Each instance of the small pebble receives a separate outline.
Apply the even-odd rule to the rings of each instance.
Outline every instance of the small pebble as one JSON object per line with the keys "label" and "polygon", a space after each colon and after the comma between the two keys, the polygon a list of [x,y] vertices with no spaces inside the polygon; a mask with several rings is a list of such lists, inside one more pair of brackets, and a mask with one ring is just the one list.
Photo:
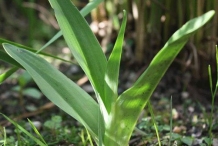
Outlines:
{"label": "small pebble", "polygon": [[185,91],[184,90],[181,94],[181,96],[183,99],[187,99],[189,97],[189,93]]}
{"label": "small pebble", "polygon": [[[38,130],[42,127],[42,123],[39,121],[32,121],[32,123],[36,128]],[[28,128],[28,130],[33,128],[31,127],[30,123],[26,123],[25,126],[27,130]]]}

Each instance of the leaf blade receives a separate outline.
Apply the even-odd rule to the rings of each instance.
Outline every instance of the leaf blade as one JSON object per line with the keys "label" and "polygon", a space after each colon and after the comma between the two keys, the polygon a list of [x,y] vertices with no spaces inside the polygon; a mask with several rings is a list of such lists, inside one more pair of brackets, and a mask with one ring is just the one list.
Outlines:
{"label": "leaf blade", "polygon": [[110,113],[112,104],[115,102],[118,96],[118,90],[117,92],[118,86],[118,82],[120,63],[121,57],[123,44],[124,36],[126,25],[127,19],[126,12],[124,9],[123,14],[123,19],[119,33],[112,52],[109,58],[107,65],[107,69],[105,75],[105,80],[106,82],[104,88],[105,93],[106,101],[105,103],[109,105],[106,105],[108,113]]}
{"label": "leaf blade", "polygon": [[77,85],[70,80],[46,61],[42,58],[38,56],[38,55],[21,48],[19,48],[10,44],[3,44],[3,46],[8,54],[9,54],[27,70],[46,97],[50,99],[53,103],[80,122],[90,131],[92,135],[97,136],[98,132],[97,133],[98,129],[96,121],[98,106],[94,99],[85,92]]}
{"label": "leaf blade", "polygon": [[[151,95],[162,77],[165,73],[169,66],[182,48],[188,40],[191,35],[198,29],[204,25],[205,23],[209,21],[214,14],[214,11],[210,11],[205,14],[189,21],[185,25],[172,35],[172,36],[166,44],[161,50],[154,58],[146,70],[138,79],[132,87],[120,95],[117,101],[115,106],[116,110],[112,115],[114,119],[111,124],[111,131],[108,131],[107,136],[113,145],[128,145],[128,141],[130,137],[138,118],[140,113],[143,109],[147,103]],[[117,131],[115,132],[112,131]]]}
{"label": "leaf blade", "polygon": [[[50,3],[55,12],[55,15],[64,37],[68,45],[74,56],[86,74],[94,88],[95,92],[98,92],[103,100],[104,92],[104,75],[106,67],[106,58],[102,50],[100,45],[91,30],[87,23],[78,10],[73,4],[70,0],[49,0]],[[92,49],[92,51],[89,50]]]}
{"label": "leaf blade", "polygon": [[0,74],[0,84],[1,84],[9,77],[15,72],[18,70],[18,67],[13,67],[11,68],[7,71],[4,73]]}

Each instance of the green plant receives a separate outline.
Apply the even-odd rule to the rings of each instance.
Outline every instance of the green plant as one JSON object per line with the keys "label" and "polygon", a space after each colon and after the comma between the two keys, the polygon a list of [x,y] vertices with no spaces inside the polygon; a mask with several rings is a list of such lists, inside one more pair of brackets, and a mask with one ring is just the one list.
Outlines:
{"label": "green plant", "polygon": [[11,145],[15,145],[15,143],[19,145],[31,145],[30,142],[31,142],[30,140],[26,140],[25,138],[21,136],[21,133],[23,133],[29,137],[30,139],[36,143],[41,146],[47,146],[47,145],[40,133],[39,133],[37,129],[29,119],[28,120],[29,123],[37,136],[37,137],[31,133],[29,132],[24,128],[16,122],[12,120],[8,117],[2,114],[0,115],[2,115],[10,122],[16,127],[15,132],[17,133],[17,137],[18,141],[17,139],[16,143],[14,137],[9,137],[9,139],[6,139],[6,133],[5,135],[5,139],[4,139],[6,144]]}
{"label": "green plant", "polygon": [[160,138],[159,135],[158,128],[156,123],[154,114],[152,109],[153,109],[151,105],[150,101],[148,101],[148,108],[151,115],[154,126],[157,137],[158,141],[158,145],[161,146]]}
{"label": "green plant", "polygon": [[[41,134],[44,138],[48,145],[56,145],[64,142],[64,143],[68,144],[73,143],[77,145],[79,145],[83,139],[82,138],[83,135],[84,140],[86,135],[83,132],[83,131],[84,130],[77,126],[78,127],[65,126],[64,124],[61,116],[55,115],[57,116],[52,116],[50,120],[45,121],[43,125],[43,129],[41,133]],[[78,135],[78,132],[79,134],[81,130],[82,131],[81,134]],[[82,136],[79,136],[80,135]]]}
{"label": "green plant", "polygon": [[6,132],[4,127],[0,127],[0,144],[1,146],[5,146],[6,145],[6,141],[7,137]]}
{"label": "green plant", "polygon": [[59,128],[61,127],[62,118],[59,116],[53,116],[51,119],[51,120],[46,121],[44,124],[44,126],[48,128],[53,131],[54,129],[54,131]]}
{"label": "green plant", "polygon": [[60,27],[64,37],[68,45],[74,56],[88,77],[94,89],[98,103],[78,86],[41,57],[21,47],[6,43],[2,43],[6,52],[21,66],[27,70],[46,97],[48,98],[60,108],[84,125],[98,145],[116,146],[117,145],[128,145],[128,142],[133,131],[140,113],[148,102],[151,95],[169,66],[191,36],[201,27],[214,15],[214,11],[210,11],[201,16],[189,21],[170,38],[162,49],[153,59],[149,66],[133,85],[133,86],[118,96],[117,90],[118,84],[119,68],[126,21],[127,21],[126,13],[124,10],[124,16],[118,37],[113,50],[108,60],[106,58],[97,40],[83,17],[79,12],[76,7],[72,4],[70,0],[50,0],[50,3],[53,8]]}
{"label": "green plant", "polygon": [[[83,129],[81,132],[80,138],[81,136],[82,145],[84,146],[88,145],[88,142],[90,142],[90,145],[93,146],[94,146],[90,135],[88,131],[86,130],[87,135],[86,136]],[[86,138],[85,139],[85,137],[86,137]]]}
{"label": "green plant", "polygon": [[172,105],[172,97],[171,95],[170,104],[170,131],[169,144],[167,145],[171,145],[172,137],[172,121],[173,117],[172,108],[173,110]]}
{"label": "green plant", "polygon": [[[209,79],[211,92],[212,100],[212,104],[211,111],[209,119],[209,133],[211,140],[213,136],[212,130],[213,126],[213,121],[214,109],[214,105],[215,97],[217,92],[218,86],[218,81],[216,81],[215,87],[214,89],[212,79],[211,68],[209,64],[208,69]],[[216,64],[217,78],[218,80],[218,49],[216,45]]]}
{"label": "green plant", "polygon": [[[77,145],[82,145],[87,146],[85,145],[89,144],[93,145],[91,137],[87,130],[83,129],[81,126],[77,127],[71,125],[65,125],[60,116],[52,116],[50,120],[45,121],[43,125],[43,129],[41,133],[39,133],[39,132],[32,122],[28,119],[28,124],[26,123],[21,123],[19,124],[8,117],[4,115],[3,115],[7,120],[14,124],[16,128],[14,132],[15,135],[6,136],[6,131],[4,127],[0,127],[0,146],[2,145],[13,146],[17,143],[20,145],[33,145],[37,144],[41,146],[45,146],[49,145],[52,146],[61,144],[64,145],[74,144]],[[27,127],[28,131],[24,128],[22,127]]]}

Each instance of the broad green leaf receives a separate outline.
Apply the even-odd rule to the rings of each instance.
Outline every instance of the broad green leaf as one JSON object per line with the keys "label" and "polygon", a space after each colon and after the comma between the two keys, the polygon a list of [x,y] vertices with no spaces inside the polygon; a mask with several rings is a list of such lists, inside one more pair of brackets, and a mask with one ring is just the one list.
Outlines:
{"label": "broad green leaf", "polygon": [[112,104],[115,102],[118,96],[118,90],[117,92],[118,86],[118,82],[120,63],[121,58],[123,43],[125,30],[127,18],[126,15],[126,11],[124,11],[124,15],[123,20],[118,36],[114,47],[112,52],[110,56],[107,64],[107,68],[105,76],[106,85],[104,86],[105,88],[105,93],[106,101],[105,103],[109,105],[106,105],[106,106],[108,113],[110,113]]}
{"label": "broad green leaf", "polygon": [[[96,8],[103,0],[92,0],[94,1],[90,1],[80,12],[83,17],[84,17],[89,13],[90,13],[92,9]],[[40,48],[37,52],[38,53],[40,52],[55,41],[62,36],[62,32],[60,31],[52,37],[47,43]]]}
{"label": "broad green leaf", "polygon": [[111,125],[110,131],[107,131],[106,136],[111,142],[109,145],[128,145],[128,141],[134,128],[138,118],[141,112],[147,103],[154,90],[165,73],[169,66],[188,40],[190,36],[192,36],[196,30],[203,26],[207,22],[211,19],[215,12],[214,11],[210,11],[205,14],[201,16],[191,20],[184,25],[177,31],[175,32],[162,49],[158,53],[154,58],[148,67],[142,75],[138,79],[132,87],[121,94],[116,103],[114,113],[110,114],[114,119],[112,120]]}
{"label": "broad green leaf", "polygon": [[[62,32],[66,42],[77,61],[80,65],[89,79],[95,91],[97,99],[100,104],[100,107],[101,111],[105,109],[104,105],[105,105],[104,88],[105,83],[104,78],[106,67],[106,62],[107,64],[106,58],[104,54],[98,41],[94,35],[86,21],[77,9],[70,0],[49,0],[51,5],[54,10],[57,20]],[[99,130],[98,133],[98,138],[100,145],[103,138],[104,130],[104,124],[102,114],[98,112],[97,125]],[[102,101],[104,104],[101,105]]]}
{"label": "broad green leaf", "polygon": [[20,130],[28,136],[40,146],[47,146],[47,144],[36,138],[36,137],[26,130],[21,126],[14,121],[12,120],[8,117],[3,114],[0,113],[2,115],[10,122]]}
{"label": "broad green leaf", "polygon": [[0,84],[1,84],[9,77],[20,68],[17,67],[13,67],[11,68],[4,73],[0,74]]}
{"label": "broad green leaf", "polygon": [[46,97],[49,99],[60,108],[80,122],[87,128],[94,137],[96,137],[98,133],[98,129],[96,117],[98,116],[98,111],[99,107],[92,97],[90,96],[83,90],[59,71],[51,65],[45,60],[37,55],[27,50],[14,46],[10,44],[5,44],[4,42],[3,46],[6,52],[13,58],[18,62],[27,70]]}
{"label": "broad green leaf", "polygon": [[78,10],[73,4],[70,0],[49,0],[50,3],[53,9],[54,9],[55,15],[64,37],[68,45],[74,56],[86,74],[94,88],[95,92],[99,94],[103,101],[105,104],[104,93],[104,75],[106,68],[106,62],[107,64],[106,58],[101,48],[99,43],[94,35],[91,30],[89,26],[83,17]]}

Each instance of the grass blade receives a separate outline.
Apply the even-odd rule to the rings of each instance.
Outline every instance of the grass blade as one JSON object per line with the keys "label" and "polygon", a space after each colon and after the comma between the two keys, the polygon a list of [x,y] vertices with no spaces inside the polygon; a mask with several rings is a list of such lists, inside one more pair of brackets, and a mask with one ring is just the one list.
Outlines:
{"label": "grass blade", "polygon": [[47,47],[55,41],[62,36],[62,32],[60,30],[56,35],[52,37],[49,41],[36,52],[37,54],[41,52],[41,51]]}
{"label": "grass blade", "polygon": [[7,137],[5,127],[3,128],[4,130],[4,146],[6,146],[7,143],[6,142]]}
{"label": "grass blade", "polygon": [[87,138],[90,143],[91,146],[94,146],[92,139],[88,131],[87,130],[86,128],[86,132],[88,136]]}
{"label": "grass blade", "polygon": [[211,67],[212,66],[208,65],[208,71],[209,81],[211,93],[212,97],[213,95],[213,84],[212,80]]}
{"label": "grass blade", "polygon": [[168,145],[170,146],[171,144],[173,131],[172,128],[173,124],[172,126],[173,118],[173,114],[172,101],[172,97],[171,95],[170,102],[170,131],[169,144]]}
{"label": "grass blade", "polygon": [[9,77],[20,68],[16,67],[12,67],[12,68],[5,72],[6,73],[0,74],[0,84],[1,84]]}
{"label": "grass blade", "polygon": [[153,111],[152,105],[151,104],[149,100],[148,104],[148,108],[152,118],[152,120],[156,134],[158,142],[158,145],[161,146],[160,137],[159,136],[158,127],[156,123],[155,118]]}
{"label": "grass blade", "polygon": [[212,101],[211,106],[212,104],[211,111],[209,121],[209,133],[211,140],[213,136],[212,130],[213,126],[213,122],[214,108],[214,104],[216,95],[218,88],[218,49],[216,45],[216,67],[217,75],[217,79],[214,91],[212,88],[212,84],[211,86],[212,82],[212,78],[210,64],[208,68],[209,79],[211,91],[212,97]]}
{"label": "grass blade", "polygon": [[104,1],[102,0],[90,0],[90,1],[80,12],[83,17],[84,17],[89,13],[95,8],[102,2]]}
{"label": "grass blade", "polygon": [[44,139],[41,135],[37,129],[31,121],[31,120],[28,119],[28,121],[34,131],[38,136],[42,142],[46,144],[45,140]]}
{"label": "grass blade", "polygon": [[87,128],[95,138],[98,134],[98,130],[96,117],[98,116],[98,109],[99,107],[92,97],[91,97],[83,90],[59,71],[51,65],[45,60],[36,54],[21,48],[8,44],[2,44],[8,54],[11,56],[25,68],[32,77],[43,93],[49,99],[60,108],[80,122]]}
{"label": "grass blade", "polygon": [[38,144],[38,145],[43,146],[47,146],[47,145],[38,139],[36,138],[30,133],[21,126],[12,120],[8,117],[3,114],[0,113],[2,115],[10,122],[20,130],[28,136]]}
{"label": "grass blade", "polygon": [[118,90],[117,92],[118,86],[118,82],[120,63],[121,57],[123,44],[125,29],[127,20],[126,11],[124,11],[123,14],[124,14],[123,19],[119,33],[114,47],[112,52],[109,58],[107,65],[107,70],[105,76],[106,85],[104,86],[105,88],[105,100],[107,105],[105,105],[107,109],[108,113],[110,113],[112,104],[115,102],[118,96]]}

